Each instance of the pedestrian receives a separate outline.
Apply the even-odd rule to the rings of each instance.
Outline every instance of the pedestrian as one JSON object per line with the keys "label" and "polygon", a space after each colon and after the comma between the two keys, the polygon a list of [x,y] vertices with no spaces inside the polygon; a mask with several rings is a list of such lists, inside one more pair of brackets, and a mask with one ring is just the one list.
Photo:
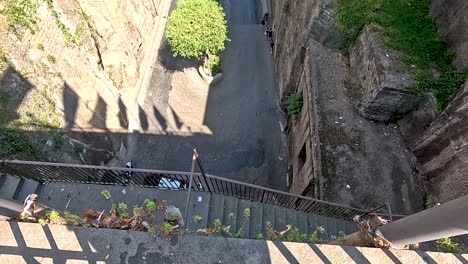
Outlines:
{"label": "pedestrian", "polygon": [[264,15],[261,21],[261,24],[264,26],[268,24],[269,14],[268,10]]}
{"label": "pedestrian", "polygon": [[270,41],[274,38],[272,38],[273,36],[273,32],[271,28],[267,28],[266,33],[267,40],[271,40]]}
{"label": "pedestrian", "polygon": [[271,39],[270,46],[270,53],[273,54],[273,51],[275,43],[273,40],[274,39]]}

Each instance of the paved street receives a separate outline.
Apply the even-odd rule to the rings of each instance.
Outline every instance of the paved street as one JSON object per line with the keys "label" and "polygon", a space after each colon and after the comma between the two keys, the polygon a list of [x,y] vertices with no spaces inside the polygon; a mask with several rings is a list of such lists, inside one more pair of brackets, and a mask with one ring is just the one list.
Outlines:
{"label": "paved street", "polygon": [[162,43],[158,57],[158,61],[153,67],[152,79],[145,100],[139,111],[140,133],[132,135],[129,141],[129,157],[136,167],[190,171],[192,149],[196,146],[208,173],[225,177],[280,189],[285,189],[287,160],[286,147],[282,138],[275,83],[273,59],[270,54],[259,22],[263,12],[261,3],[250,0],[222,0],[229,24],[228,28],[230,41],[222,55],[223,63],[223,78],[219,83],[209,86],[203,82],[196,69],[201,63],[197,61],[173,58],[170,50],[166,43]]}

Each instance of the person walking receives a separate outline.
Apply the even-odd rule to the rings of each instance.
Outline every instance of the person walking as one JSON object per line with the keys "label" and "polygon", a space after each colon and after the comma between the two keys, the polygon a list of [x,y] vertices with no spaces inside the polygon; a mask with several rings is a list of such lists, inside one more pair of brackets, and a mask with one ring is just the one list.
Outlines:
{"label": "person walking", "polygon": [[270,44],[270,53],[273,54],[274,47],[275,43],[273,40],[274,39],[271,39]]}
{"label": "person walking", "polygon": [[261,21],[262,26],[268,25],[269,13],[267,10],[263,17]]}
{"label": "person walking", "polygon": [[265,35],[266,35],[267,40],[272,41],[273,37],[273,30],[271,28],[267,28]]}

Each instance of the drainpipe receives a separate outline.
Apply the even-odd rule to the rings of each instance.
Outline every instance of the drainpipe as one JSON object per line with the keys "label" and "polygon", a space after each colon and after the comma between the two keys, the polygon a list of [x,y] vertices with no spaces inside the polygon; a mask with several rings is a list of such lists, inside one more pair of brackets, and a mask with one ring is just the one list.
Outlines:
{"label": "drainpipe", "polygon": [[400,246],[436,240],[442,238],[468,234],[468,195],[406,217],[379,227],[375,233],[382,236],[394,246]]}

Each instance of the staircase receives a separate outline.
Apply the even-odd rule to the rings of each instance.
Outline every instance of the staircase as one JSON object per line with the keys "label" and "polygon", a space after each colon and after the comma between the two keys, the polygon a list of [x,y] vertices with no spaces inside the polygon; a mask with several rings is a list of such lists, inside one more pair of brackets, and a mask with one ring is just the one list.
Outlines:
{"label": "staircase", "polygon": [[[270,222],[276,231],[282,231],[286,229],[286,225],[291,225],[298,228],[301,234],[307,234],[307,239],[319,226],[324,228],[325,232],[319,234],[319,240],[326,241],[337,239],[339,230],[348,235],[359,230],[354,222],[308,213],[273,205],[217,194],[209,194],[203,193],[202,202],[198,202],[198,197],[202,194],[194,192],[191,196],[191,200],[187,222],[187,229],[195,231],[200,229],[213,227],[215,219],[220,219],[224,226],[230,226],[230,232],[234,234],[242,228],[244,231],[241,238],[245,238],[256,239],[258,234],[262,233],[264,238],[268,237],[265,231],[266,222]],[[195,214],[201,216],[202,220],[198,223],[194,219]],[[247,208],[249,213],[245,215]]]}
{"label": "staircase", "polygon": [[[111,191],[113,202],[125,202],[130,206],[143,204],[144,199],[162,199],[179,208],[185,217],[186,229],[194,231],[213,227],[215,220],[219,219],[224,227],[230,226],[229,233],[238,235],[235,237],[255,239],[261,233],[265,239],[268,235],[265,228],[268,222],[278,232],[286,230],[289,225],[299,229],[299,234],[306,234],[308,238],[319,227],[323,227],[324,232],[317,235],[320,240],[327,241],[336,239],[340,231],[348,235],[358,230],[352,219],[355,215],[363,215],[368,211],[310,198],[210,175],[193,173],[140,169],[135,169],[23,161],[0,161],[0,197],[22,201],[31,193],[39,193],[39,203],[60,210],[66,210],[81,216],[87,209],[103,210],[111,207],[112,202],[103,198],[100,192],[105,189]],[[121,177],[131,170],[132,174],[129,186],[122,185]],[[73,188],[78,195],[71,200],[70,192]],[[55,199],[50,199],[48,193],[53,193]],[[193,177],[191,191],[188,184]],[[132,197],[129,192],[134,192]]]}
{"label": "staircase", "polygon": [[3,174],[0,174],[0,198],[12,200],[16,200],[22,203],[29,194],[36,193],[40,190],[40,183],[36,181],[20,177]]}

